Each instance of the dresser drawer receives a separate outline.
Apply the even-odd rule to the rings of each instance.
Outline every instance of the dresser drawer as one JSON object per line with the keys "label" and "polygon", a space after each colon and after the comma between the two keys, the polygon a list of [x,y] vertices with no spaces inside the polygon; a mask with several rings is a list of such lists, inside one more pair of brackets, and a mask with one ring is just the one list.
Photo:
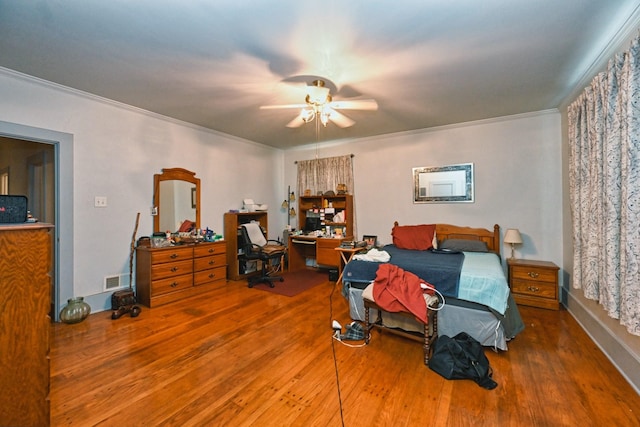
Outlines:
{"label": "dresser drawer", "polygon": [[151,263],[155,265],[155,264],[186,260],[191,260],[193,257],[193,247],[175,247],[177,248],[172,248],[153,251],[151,253]]}
{"label": "dresser drawer", "polygon": [[545,298],[556,299],[557,286],[556,283],[528,280],[521,280],[514,277],[511,287],[513,293],[517,294],[533,296]]}
{"label": "dresser drawer", "polygon": [[550,269],[535,268],[524,266],[511,266],[512,279],[531,280],[541,282],[556,283],[557,277],[557,269],[549,270]]}
{"label": "dresser drawer", "polygon": [[218,255],[208,256],[194,259],[194,271],[197,272],[204,270],[215,268],[220,266],[225,267],[226,265],[226,257],[225,253],[221,253]]}
{"label": "dresser drawer", "polygon": [[179,276],[171,277],[153,281],[151,287],[152,287],[151,296],[154,297],[164,294],[187,288],[192,287],[193,283],[193,274],[185,274]]}
{"label": "dresser drawer", "polygon": [[188,260],[165,263],[156,264],[152,265],[151,270],[151,280],[154,281],[160,279],[186,274],[189,274],[193,272],[193,259],[188,259]]}
{"label": "dresser drawer", "polygon": [[221,280],[226,279],[226,265],[221,265],[221,266],[211,269],[201,271],[194,273],[194,285],[196,286],[201,285],[212,282],[217,280]]}
{"label": "dresser drawer", "polygon": [[342,240],[340,239],[318,239],[316,245],[316,262],[321,265],[333,266],[335,267],[339,266],[340,260],[340,254],[334,249],[339,246]]}
{"label": "dresser drawer", "polygon": [[222,254],[220,255],[225,256],[226,252],[226,245],[223,243],[202,243],[195,246],[194,251],[194,257],[196,258],[215,255]]}

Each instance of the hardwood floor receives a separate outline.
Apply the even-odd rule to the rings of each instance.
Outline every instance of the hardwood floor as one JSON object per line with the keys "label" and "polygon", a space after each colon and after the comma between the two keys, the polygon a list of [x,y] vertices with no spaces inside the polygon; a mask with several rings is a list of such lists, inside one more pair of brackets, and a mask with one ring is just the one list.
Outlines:
{"label": "hardwood floor", "polygon": [[53,324],[51,350],[51,417],[53,426],[251,426],[420,426],[545,426],[640,425],[640,398],[567,312],[520,307],[527,328],[510,344],[507,352],[486,351],[499,386],[490,392],[469,381],[447,381],[423,365],[421,344],[375,330],[367,347],[349,348],[331,339],[331,319],[336,319],[344,325],[349,322],[347,302],[336,289],[330,302],[333,285],[328,282],[293,298],[249,288],[242,282],[229,282],[207,294],[183,300],[180,304],[150,309],[144,307],[139,317],[110,320],[110,312],[95,313],[79,325]]}

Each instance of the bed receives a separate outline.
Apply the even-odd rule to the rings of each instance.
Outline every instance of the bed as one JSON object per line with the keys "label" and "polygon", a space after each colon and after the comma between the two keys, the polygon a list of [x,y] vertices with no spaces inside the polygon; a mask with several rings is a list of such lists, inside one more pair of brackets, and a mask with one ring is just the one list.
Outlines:
{"label": "bed", "polygon": [[[444,304],[437,313],[437,335],[454,336],[463,330],[485,345],[507,351],[507,343],[525,328],[509,289],[500,258],[500,239],[499,226],[495,225],[492,230],[443,224],[428,224],[401,226],[396,222],[392,230],[393,243],[374,251],[354,257],[344,268],[342,294],[349,300],[350,314],[354,320],[365,321],[365,311],[363,293],[373,302],[371,287],[381,264],[388,263],[414,274],[434,286],[443,295]],[[413,333],[422,333],[425,325],[403,314],[380,311],[382,327]]]}

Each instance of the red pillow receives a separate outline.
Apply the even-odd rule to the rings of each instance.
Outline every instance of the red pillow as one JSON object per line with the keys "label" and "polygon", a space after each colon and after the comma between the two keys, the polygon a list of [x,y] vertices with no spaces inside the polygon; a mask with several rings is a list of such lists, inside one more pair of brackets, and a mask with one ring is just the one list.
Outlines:
{"label": "red pillow", "polygon": [[436,224],[426,224],[422,225],[402,226],[394,226],[392,230],[393,244],[400,249],[421,250],[427,250],[433,248],[433,239],[435,232]]}

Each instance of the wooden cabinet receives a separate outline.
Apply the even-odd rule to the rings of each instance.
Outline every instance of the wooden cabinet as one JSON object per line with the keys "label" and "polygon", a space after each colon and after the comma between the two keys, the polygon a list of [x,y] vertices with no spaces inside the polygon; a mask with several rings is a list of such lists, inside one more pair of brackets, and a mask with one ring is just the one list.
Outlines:
{"label": "wooden cabinet", "polygon": [[49,340],[50,319],[48,315],[50,307],[52,252],[51,225],[43,224],[0,225],[0,424],[15,426],[49,426],[50,419],[49,389],[50,385]]}
{"label": "wooden cabinet", "polygon": [[326,238],[328,239],[318,239],[316,243],[316,264],[323,266],[340,267],[340,254],[334,249],[341,245],[342,239]]}
{"label": "wooden cabinet", "polygon": [[209,290],[213,284],[226,280],[226,241],[207,242],[162,248],[140,247],[136,248],[136,296],[138,302],[149,307],[153,307],[173,302],[188,296]]}
{"label": "wooden cabinet", "polygon": [[[298,208],[299,230],[304,230],[307,216],[317,216],[321,218],[322,227],[329,227],[332,235],[339,228],[343,236],[353,236],[353,195],[346,195],[324,196],[303,196],[299,197]],[[335,213],[344,212],[344,221],[334,222]]]}
{"label": "wooden cabinet", "polygon": [[553,262],[516,259],[508,259],[509,279],[509,283],[513,297],[518,304],[557,310],[559,309],[558,288],[558,272],[559,268]]}
{"label": "wooden cabinet", "polygon": [[224,214],[224,238],[227,243],[227,274],[230,280],[240,280],[244,279],[251,274],[246,272],[246,266],[242,264],[238,258],[240,254],[239,235],[239,227],[243,224],[253,222],[258,222],[268,236],[268,215],[264,210],[259,212],[228,212]]}

